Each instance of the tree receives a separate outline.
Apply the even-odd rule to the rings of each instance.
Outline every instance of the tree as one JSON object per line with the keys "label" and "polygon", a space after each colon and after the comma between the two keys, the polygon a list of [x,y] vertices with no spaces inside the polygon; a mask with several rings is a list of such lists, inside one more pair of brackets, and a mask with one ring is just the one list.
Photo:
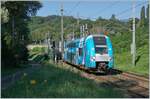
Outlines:
{"label": "tree", "polygon": [[8,20],[8,10],[6,8],[2,7],[1,10],[1,22],[2,24],[8,22],[9,18]]}
{"label": "tree", "polygon": [[2,26],[2,34],[1,32],[2,36],[2,65],[9,66],[13,65],[13,66],[22,61],[28,60],[27,59],[28,52],[26,46],[27,45],[29,29],[28,30],[27,23],[29,19],[30,21],[30,16],[35,15],[38,9],[42,7],[41,3],[37,1],[3,1],[1,5],[1,10],[5,11],[8,14],[2,13],[1,17],[2,16],[7,16],[8,18],[8,20],[7,21],[3,21]]}
{"label": "tree", "polygon": [[110,19],[110,20],[115,21],[116,19],[115,14],[112,14],[111,18]]}
{"label": "tree", "polygon": [[[37,10],[42,6],[39,2],[31,1],[25,1],[21,2],[15,1],[6,1],[8,2],[3,2],[2,5],[2,7],[4,7],[8,10],[9,16],[8,15],[9,19],[8,25],[9,25],[8,29],[9,27],[9,32],[12,33],[13,38],[15,36],[14,32],[18,33],[21,32],[23,31],[21,30],[26,30],[22,32],[24,32],[24,34],[28,32],[27,29],[22,29],[24,28],[22,27],[26,28],[26,25],[27,19],[28,21],[31,15],[35,15]],[[23,26],[21,26],[22,28],[20,28],[20,27],[21,23]],[[19,29],[18,27],[19,25]],[[18,35],[19,37],[19,34]]]}
{"label": "tree", "polygon": [[140,26],[144,26],[145,24],[145,6],[143,6],[141,10],[140,22]]}
{"label": "tree", "polygon": [[148,23],[149,21],[149,3],[147,6],[146,12]]}
{"label": "tree", "polygon": [[[129,27],[130,27],[131,31],[133,29],[132,25],[133,27],[133,18],[129,18],[129,21],[127,22]],[[135,27],[138,28],[139,27],[138,22],[139,24],[139,19],[137,18],[135,18]]]}

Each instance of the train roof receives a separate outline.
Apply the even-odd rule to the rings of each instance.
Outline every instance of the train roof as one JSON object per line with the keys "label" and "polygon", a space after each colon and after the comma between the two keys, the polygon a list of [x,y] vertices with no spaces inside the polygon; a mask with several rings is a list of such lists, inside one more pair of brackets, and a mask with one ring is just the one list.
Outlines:
{"label": "train roof", "polygon": [[104,37],[108,37],[106,35],[100,34],[95,34],[91,35],[88,36],[97,36]]}
{"label": "train roof", "polygon": [[73,43],[74,41],[74,43],[82,41],[87,38],[90,37],[106,37],[107,39],[108,36],[101,34],[91,34],[93,35],[89,35],[86,37],[79,38],[74,40],[68,41],[67,40],[66,44]]}
{"label": "train roof", "polygon": [[74,39],[76,40],[67,41],[66,44],[72,43],[75,42],[79,42],[81,40],[79,39]]}

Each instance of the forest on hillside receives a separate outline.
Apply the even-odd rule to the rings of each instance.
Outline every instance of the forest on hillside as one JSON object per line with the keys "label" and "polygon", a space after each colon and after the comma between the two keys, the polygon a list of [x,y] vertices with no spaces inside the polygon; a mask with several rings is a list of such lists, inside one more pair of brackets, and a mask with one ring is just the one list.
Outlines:
{"label": "forest on hillside", "polygon": [[[145,75],[148,75],[149,70],[148,63],[149,65],[148,58],[148,43],[149,35],[148,37],[149,29],[149,5],[145,6],[147,7],[143,6],[141,8],[140,14],[139,12],[140,18],[135,17],[135,28],[136,38],[135,36],[136,42],[136,61],[135,59],[136,66],[134,67],[132,63],[131,45],[132,43],[132,25],[133,19],[131,18],[124,20],[120,20],[115,17],[117,16],[113,14],[110,18],[111,19],[105,19],[101,17],[97,18],[96,20],[84,19],[78,18],[80,19],[75,18],[72,16],[64,16],[64,40],[67,41],[73,38],[73,30],[74,32],[74,37],[76,38],[80,38],[81,33],[80,32],[80,26],[83,25],[87,24],[89,34],[98,34],[101,32],[105,33],[106,32],[107,34],[111,39],[113,45],[114,53],[114,64],[115,68],[126,71],[130,71],[138,73]],[[43,41],[48,38],[50,38],[50,42],[51,41],[59,42],[61,39],[61,24],[60,19],[61,21],[61,16],[56,15],[53,15],[45,17],[38,16],[32,17],[28,24],[29,30],[30,28],[30,33],[29,37],[30,39],[30,43],[39,43]]]}
{"label": "forest on hillside", "polygon": [[[2,54],[2,66],[10,67],[15,66],[26,61],[27,61],[28,55],[28,51],[26,47],[29,44],[42,42],[49,37],[51,41],[56,41],[56,42],[60,41],[60,39],[61,23],[60,25],[61,16],[55,15],[51,15],[46,17],[36,16],[35,16],[37,11],[42,7],[41,3],[37,1],[33,1],[17,2],[4,1],[1,5],[1,34],[2,46],[1,50]],[[81,34],[80,31],[80,26],[83,25],[87,24],[88,28],[88,31],[92,34],[98,33],[106,31],[110,37],[112,41],[115,53],[130,52],[130,47],[132,39],[132,18],[129,18],[129,19],[125,21],[117,19],[115,14],[114,16],[114,14],[109,18],[111,19],[105,19],[101,17],[97,18],[96,20],[84,19],[80,18],[78,19],[72,16],[64,16],[64,39],[68,41],[68,37],[72,37],[73,33],[72,34],[73,30],[74,27],[75,38],[79,38]],[[136,24],[136,49],[146,48],[146,52],[148,52],[148,31],[149,23],[148,25],[149,15],[149,6],[142,6],[140,14],[140,18],[135,18]]]}
{"label": "forest on hillside", "polygon": [[[78,19],[71,16],[64,16],[64,39],[67,40],[73,35],[73,29],[74,27],[75,37],[75,38],[79,38],[81,34],[80,31],[80,26],[83,25],[87,24],[88,26],[88,31],[92,34],[98,33],[102,32],[107,31],[109,36],[111,37],[113,44],[114,47],[116,52],[128,51],[130,50],[130,46],[132,39],[132,18],[130,18],[126,21],[123,21],[116,18],[114,14],[113,14],[110,19],[104,19],[101,17],[100,17],[94,21],[89,19],[82,19],[80,18]],[[44,17],[38,16],[32,17],[28,24],[29,30],[30,28],[30,34],[29,36],[31,43],[34,42],[40,43],[39,42],[44,40],[48,37],[52,40],[57,41],[57,43],[60,39],[61,31],[61,26],[60,19],[61,21],[61,16],[56,15],[52,15],[50,16]],[[140,12],[141,17],[135,19],[136,27],[136,38],[137,48],[141,47],[146,44],[148,44],[148,17],[149,19],[148,12],[148,5],[146,9],[144,6],[141,9],[141,14]],[[78,22],[79,20],[79,24]]]}

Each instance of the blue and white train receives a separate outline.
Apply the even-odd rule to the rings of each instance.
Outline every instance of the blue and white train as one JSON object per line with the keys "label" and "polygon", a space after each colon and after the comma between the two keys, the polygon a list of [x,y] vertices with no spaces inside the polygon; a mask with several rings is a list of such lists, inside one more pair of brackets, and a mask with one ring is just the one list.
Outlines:
{"label": "blue and white train", "polygon": [[67,42],[65,42],[64,51],[64,61],[78,66],[83,66],[87,69],[89,69],[101,71],[106,71],[112,69],[114,64],[113,49],[111,41],[109,37],[105,35],[89,35],[89,36],[79,39],[74,40]]}

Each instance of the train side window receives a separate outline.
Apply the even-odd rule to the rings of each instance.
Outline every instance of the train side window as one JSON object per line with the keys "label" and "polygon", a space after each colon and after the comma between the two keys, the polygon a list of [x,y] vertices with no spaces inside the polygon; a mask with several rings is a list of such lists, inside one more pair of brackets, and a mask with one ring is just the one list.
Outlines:
{"label": "train side window", "polygon": [[82,49],[84,48],[79,48],[79,56],[82,56]]}

